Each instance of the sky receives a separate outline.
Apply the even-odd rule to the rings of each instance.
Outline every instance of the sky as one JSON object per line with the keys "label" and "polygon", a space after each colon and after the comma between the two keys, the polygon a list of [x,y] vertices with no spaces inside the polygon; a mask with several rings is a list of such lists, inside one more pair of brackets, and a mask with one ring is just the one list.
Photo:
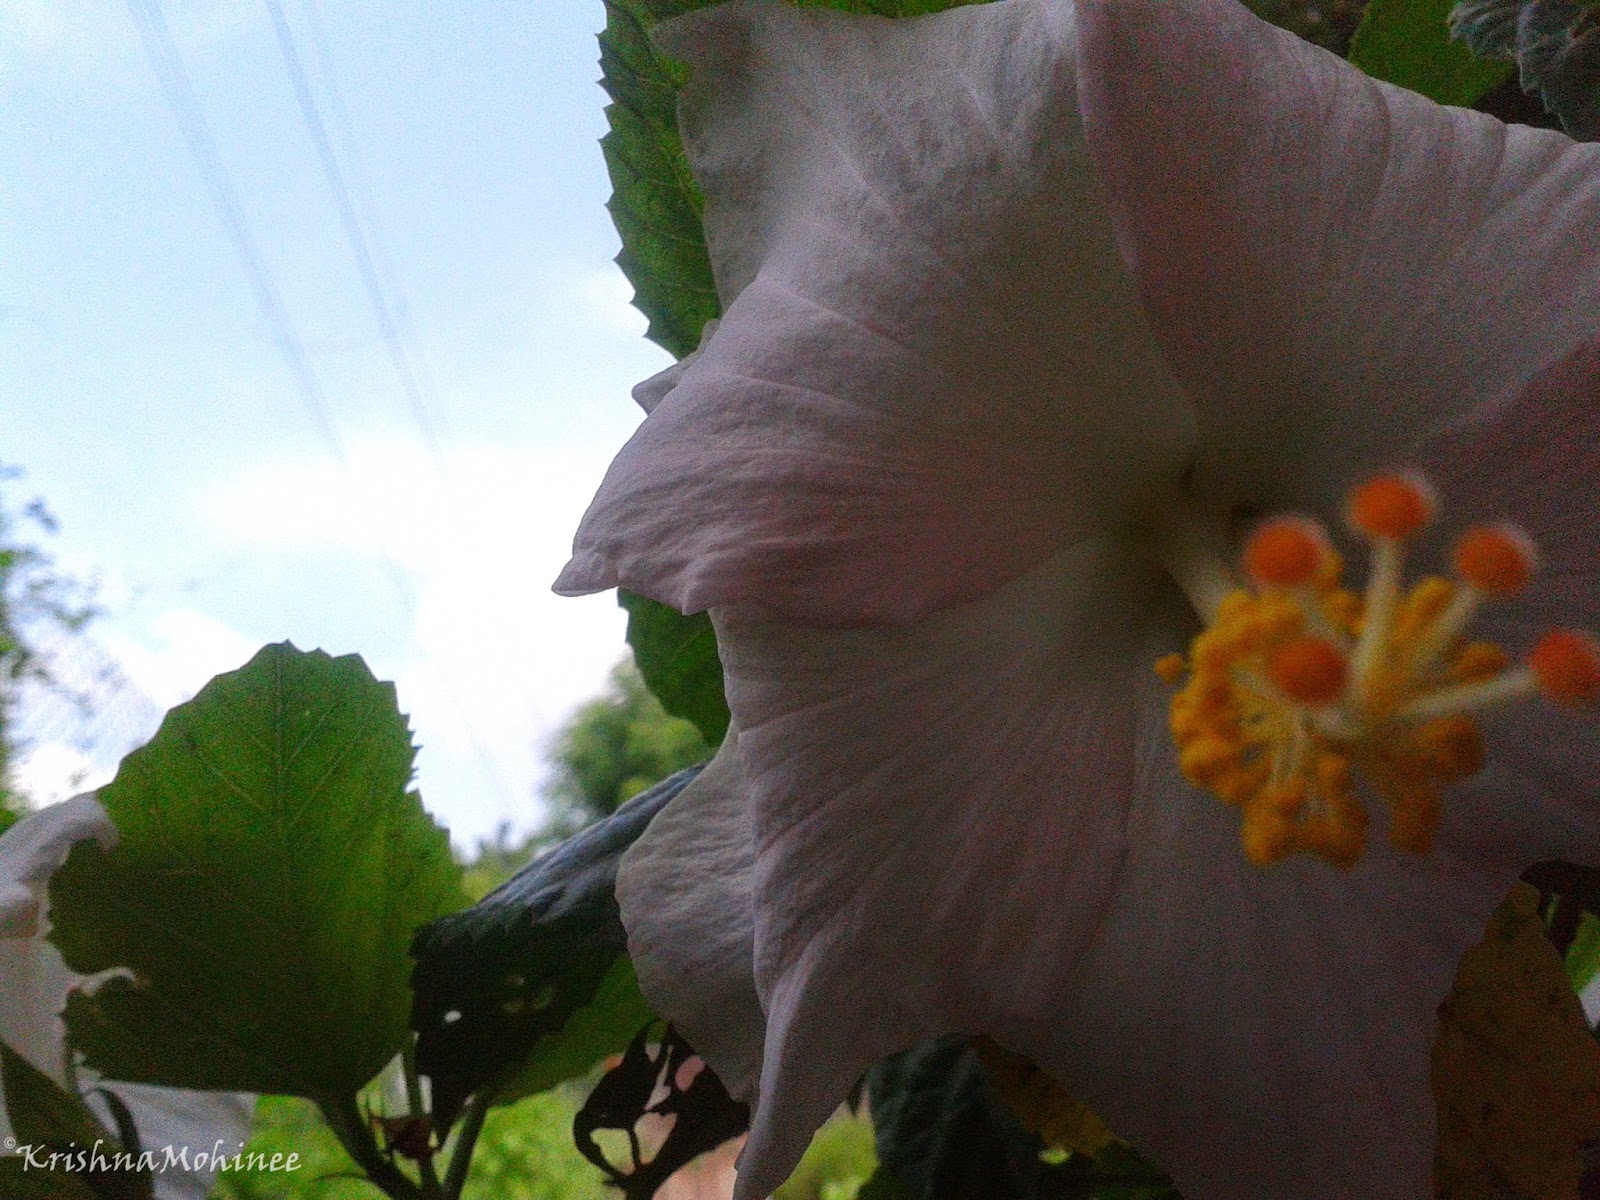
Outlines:
{"label": "sky", "polygon": [[[619,243],[603,206],[610,191],[598,142],[605,129],[595,37],[605,18],[600,0],[486,0],[446,5],[390,0],[0,0],[0,424],[0,462],[26,471],[4,487],[9,507],[41,495],[61,526],[49,545],[65,569],[98,581],[103,612],[87,646],[64,651],[68,673],[112,664],[119,679],[92,723],[47,698],[33,706],[19,782],[40,802],[104,781],[120,755],[149,737],[163,712],[273,640],[363,656],[378,677],[394,681],[419,743],[418,789],[462,848],[507,822],[520,831],[536,823],[550,737],[626,653],[614,593],[572,601],[549,593],[579,517],[611,457],[640,420],[629,389],[670,362],[629,305],[631,289],[612,262]],[[216,150],[220,171],[202,174],[158,73],[164,26]],[[369,291],[272,18],[277,3],[378,286]],[[252,274],[206,180],[236,193],[238,222],[261,270]],[[275,295],[304,371],[258,302],[262,285]]]}

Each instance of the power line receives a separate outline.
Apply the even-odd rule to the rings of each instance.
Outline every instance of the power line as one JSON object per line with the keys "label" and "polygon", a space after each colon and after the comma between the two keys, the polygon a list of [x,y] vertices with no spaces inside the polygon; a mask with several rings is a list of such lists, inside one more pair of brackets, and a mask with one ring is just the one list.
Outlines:
{"label": "power line", "polygon": [[312,421],[338,461],[348,469],[348,456],[332,417],[323,387],[311,366],[303,344],[290,321],[246,221],[239,195],[226,168],[156,0],[128,0],[128,6],[151,64],[234,249],[247,274],[260,311],[291,374]]}
{"label": "power line", "polygon": [[384,293],[368,241],[312,93],[290,28],[278,0],[264,0],[303,120],[315,148],[374,317],[414,419],[443,480],[445,471],[442,449],[425,404],[422,387]]}
{"label": "power line", "polygon": [[382,224],[366,178],[360,147],[339,81],[338,74],[317,0],[302,0],[301,9],[304,25],[313,49],[322,94],[326,99],[332,127],[353,198],[387,294],[391,297],[394,319],[404,342],[416,352],[417,375],[425,396],[432,396],[431,376],[425,356],[419,351],[409,317],[410,307],[387,245]]}
{"label": "power line", "polygon": [[[227,171],[157,0],[126,0],[150,62],[235,251],[248,276],[258,306],[313,421],[347,478],[352,478],[348,454],[332,418],[326,394],[289,317],[248,226],[237,189]],[[453,685],[443,669],[435,666],[450,702],[457,709],[484,774],[506,804],[512,802],[511,792],[466,716]],[[370,539],[405,609],[414,610],[417,605],[404,571],[382,543],[366,505],[358,505]]]}

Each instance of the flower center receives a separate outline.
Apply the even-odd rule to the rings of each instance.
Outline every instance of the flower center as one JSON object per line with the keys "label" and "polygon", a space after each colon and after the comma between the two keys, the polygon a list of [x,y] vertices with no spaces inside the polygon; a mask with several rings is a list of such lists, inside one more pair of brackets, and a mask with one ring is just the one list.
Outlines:
{"label": "flower center", "polygon": [[[1155,665],[1161,677],[1178,688],[1171,701],[1170,724],[1184,778],[1241,809],[1243,851],[1260,866],[1300,850],[1349,869],[1366,846],[1368,814],[1353,785],[1358,772],[1388,807],[1390,841],[1403,852],[1426,854],[1437,833],[1444,786],[1478,772],[1485,758],[1476,714],[1488,707],[1542,695],[1561,706],[1594,706],[1600,699],[1600,647],[1585,634],[1560,629],[1546,634],[1520,666],[1499,646],[1469,639],[1465,631],[1484,602],[1511,596],[1525,587],[1537,564],[1533,544],[1520,530],[1506,524],[1469,528],[1454,543],[1453,578],[1425,577],[1407,587],[1403,570],[1407,543],[1432,520],[1436,505],[1427,483],[1411,473],[1379,475],[1351,491],[1346,520],[1371,546],[1371,575],[1360,593],[1343,586],[1343,564],[1321,525],[1303,517],[1279,517],[1259,526],[1246,543],[1241,566],[1251,586],[1190,592],[1211,619],[1184,655],[1168,655]],[[1228,577],[1220,562],[1202,569],[1187,561],[1174,574],[1180,579]]]}

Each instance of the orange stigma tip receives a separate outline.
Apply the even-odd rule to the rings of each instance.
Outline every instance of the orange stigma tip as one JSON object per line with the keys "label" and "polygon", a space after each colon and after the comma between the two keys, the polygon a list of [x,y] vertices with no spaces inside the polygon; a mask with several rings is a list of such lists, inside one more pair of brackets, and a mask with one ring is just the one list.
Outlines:
{"label": "orange stigma tip", "polygon": [[1272,520],[1257,528],[1246,544],[1243,559],[1245,571],[1253,581],[1262,586],[1295,587],[1312,583],[1328,552],[1327,540],[1318,524],[1304,518],[1286,517]]}
{"label": "orange stigma tip", "polygon": [[1554,702],[1566,706],[1590,706],[1600,699],[1600,646],[1589,635],[1569,630],[1555,630],[1545,635],[1534,648],[1529,658],[1529,665],[1545,695]]}
{"label": "orange stigma tip", "polygon": [[1491,595],[1509,595],[1523,589],[1532,575],[1537,560],[1532,540],[1517,527],[1507,524],[1470,527],[1457,541],[1454,552],[1454,564],[1457,574],[1474,588]]}
{"label": "orange stigma tip", "polygon": [[1370,537],[1399,540],[1412,536],[1431,520],[1435,507],[1433,488],[1420,475],[1411,472],[1378,475],[1354,488],[1348,498],[1348,520],[1354,528]]}
{"label": "orange stigma tip", "polygon": [[1293,700],[1312,707],[1323,707],[1336,701],[1344,691],[1348,674],[1348,665],[1343,653],[1323,638],[1302,636],[1281,643],[1272,650],[1267,667],[1268,677],[1273,684]]}

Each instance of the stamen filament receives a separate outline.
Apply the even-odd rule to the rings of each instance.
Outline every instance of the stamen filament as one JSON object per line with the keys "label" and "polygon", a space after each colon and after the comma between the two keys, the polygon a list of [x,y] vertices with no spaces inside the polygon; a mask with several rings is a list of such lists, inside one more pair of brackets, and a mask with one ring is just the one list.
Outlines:
{"label": "stamen filament", "polygon": [[1420,723],[1432,719],[1488,709],[1509,702],[1534,697],[1540,692],[1538,680],[1532,670],[1523,667],[1507,671],[1487,681],[1433,691],[1400,708],[1394,715],[1394,720],[1410,723]]}
{"label": "stamen filament", "polygon": [[1415,652],[1416,665],[1420,669],[1430,666],[1437,661],[1440,654],[1453,640],[1461,635],[1477,614],[1485,598],[1485,594],[1469,583],[1464,583],[1457,590],[1448,607],[1434,622],[1418,643]]}
{"label": "stamen filament", "polygon": [[1372,571],[1365,597],[1364,622],[1352,663],[1356,686],[1370,699],[1371,685],[1379,653],[1387,644],[1400,594],[1400,582],[1404,558],[1403,546],[1396,538],[1378,537],[1373,539]]}

